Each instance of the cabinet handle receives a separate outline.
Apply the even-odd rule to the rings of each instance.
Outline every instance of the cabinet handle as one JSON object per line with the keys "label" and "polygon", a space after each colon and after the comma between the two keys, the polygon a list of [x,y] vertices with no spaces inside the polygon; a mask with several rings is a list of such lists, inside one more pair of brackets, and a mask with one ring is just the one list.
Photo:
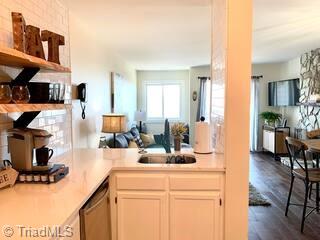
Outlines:
{"label": "cabinet handle", "polygon": [[115,204],[117,204],[117,197],[115,197]]}

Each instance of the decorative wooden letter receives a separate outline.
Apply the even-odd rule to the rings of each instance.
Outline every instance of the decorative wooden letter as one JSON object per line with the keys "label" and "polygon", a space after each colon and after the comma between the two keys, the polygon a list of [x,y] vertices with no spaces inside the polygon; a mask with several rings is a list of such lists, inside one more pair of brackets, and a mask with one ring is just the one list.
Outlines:
{"label": "decorative wooden letter", "polygon": [[30,55],[44,59],[45,59],[45,57],[42,43],[40,35],[40,29],[36,27],[29,25],[27,25],[26,30],[26,53]]}
{"label": "decorative wooden letter", "polygon": [[39,58],[45,59],[45,56],[43,48],[42,41],[48,41],[48,61],[60,64],[59,55],[59,45],[65,45],[65,40],[64,36],[51,32],[47,30],[42,31],[40,37],[40,29],[34,26],[26,25],[23,15],[20,13],[12,12],[13,37],[14,43],[14,49]]}
{"label": "decorative wooden letter", "polygon": [[19,175],[17,171],[10,167],[2,171],[0,168],[0,189],[5,187],[10,186],[12,187],[15,183],[18,176]]}
{"label": "decorative wooden letter", "polygon": [[64,36],[51,32],[47,30],[45,30],[41,32],[41,37],[42,41],[48,41],[48,61],[60,64],[59,55],[59,46],[65,44],[65,41]]}
{"label": "decorative wooden letter", "polygon": [[12,13],[12,19],[13,33],[14,49],[19,50],[17,51],[25,52],[25,32],[26,26],[24,18],[22,14],[21,13],[13,12]]}

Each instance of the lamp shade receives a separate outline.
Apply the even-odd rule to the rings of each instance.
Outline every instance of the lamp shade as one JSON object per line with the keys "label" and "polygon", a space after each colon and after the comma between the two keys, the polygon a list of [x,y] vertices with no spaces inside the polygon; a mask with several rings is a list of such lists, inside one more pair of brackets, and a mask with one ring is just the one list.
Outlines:
{"label": "lamp shade", "polygon": [[126,131],[126,116],[121,114],[106,114],[108,115],[103,115],[103,121],[102,132],[107,133],[121,133]]}
{"label": "lamp shade", "polygon": [[143,111],[139,110],[141,111],[136,111],[134,116],[134,120],[138,122],[141,121],[146,121],[146,113],[147,112]]}

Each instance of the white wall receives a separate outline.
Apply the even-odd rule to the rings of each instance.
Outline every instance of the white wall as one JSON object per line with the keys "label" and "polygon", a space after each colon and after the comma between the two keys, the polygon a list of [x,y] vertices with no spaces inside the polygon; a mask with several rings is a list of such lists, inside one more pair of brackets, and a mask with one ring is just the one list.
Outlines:
{"label": "white wall", "polygon": [[209,65],[204,65],[206,66],[199,66],[191,67],[190,70],[190,90],[189,94],[190,98],[190,144],[192,144],[193,146],[194,140],[194,131],[198,106],[198,97],[196,101],[193,101],[192,97],[193,91],[197,91],[198,95],[199,94],[200,82],[198,78],[199,77],[206,77],[206,76],[210,77],[211,75],[211,70]]}
{"label": "white wall", "polygon": [[86,119],[82,121],[80,104],[78,100],[73,100],[73,143],[76,148],[82,147],[97,148],[101,134],[102,115],[110,112],[110,80],[112,71],[119,73],[128,81],[123,83],[123,88],[119,91],[125,91],[125,96],[123,100],[127,107],[122,111],[129,116],[130,123],[133,119],[134,111],[137,109],[136,104],[137,95],[136,90],[136,71],[111,53],[105,45],[99,41],[99,33],[92,33],[86,25],[79,20],[79,18],[71,13],[70,18],[71,57],[72,79],[72,84],[78,84],[83,82],[88,83],[88,101],[86,109]]}
{"label": "white wall", "polygon": [[[260,97],[259,112],[268,111],[272,111],[280,113],[286,118],[288,119],[287,125],[291,127],[292,133],[293,135],[293,129],[297,126],[299,118],[299,106],[277,107],[268,106],[268,82],[280,80],[291,79],[300,77],[300,58],[298,57],[287,62],[276,63],[264,64],[252,64],[252,75],[263,75],[263,77],[260,81]],[[260,120],[259,133],[259,145],[261,149],[262,143],[262,125],[264,121]]]}
{"label": "white wall", "polygon": [[124,63],[120,66],[121,62],[120,60],[120,64],[114,67],[119,70],[116,72],[121,72],[126,75],[121,75],[121,77],[116,77],[114,80],[114,100],[115,104],[114,109],[115,113],[120,113],[124,114],[128,117],[127,122],[128,120],[127,127],[130,128],[136,122],[133,122],[134,118],[134,113],[137,109],[137,88],[136,75],[136,71],[134,71],[130,68]]}
{"label": "white wall", "polygon": [[[190,102],[189,89],[190,89],[189,82],[189,70],[177,70],[175,71],[137,71],[138,91],[138,109],[146,110],[145,97],[142,86],[144,81],[182,81],[184,84],[184,92],[182,92],[183,96],[182,107],[182,117],[179,121],[189,123],[190,106]],[[158,134],[163,133],[164,129],[164,122],[147,122],[148,133]]]}

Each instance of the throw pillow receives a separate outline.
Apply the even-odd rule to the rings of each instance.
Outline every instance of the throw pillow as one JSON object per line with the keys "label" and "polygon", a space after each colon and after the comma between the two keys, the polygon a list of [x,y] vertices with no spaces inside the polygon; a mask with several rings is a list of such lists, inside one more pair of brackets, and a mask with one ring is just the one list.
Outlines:
{"label": "throw pillow", "polygon": [[140,136],[142,141],[145,146],[146,147],[151,146],[149,145],[155,144],[155,140],[153,136],[153,134],[145,134],[141,133]]}
{"label": "throw pillow", "polygon": [[132,141],[129,142],[128,148],[138,148],[138,146],[136,142],[132,140]]}
{"label": "throw pillow", "polygon": [[131,132],[130,131],[122,134],[126,139],[128,142],[129,144],[131,140],[132,141],[134,138]]}
{"label": "throw pillow", "polygon": [[119,148],[128,148],[128,142],[126,138],[122,135],[117,135],[116,138],[116,146],[114,147]]}
{"label": "throw pillow", "polygon": [[135,137],[140,135],[139,130],[135,127],[133,127],[133,129],[132,127],[130,131],[134,138]]}
{"label": "throw pillow", "polygon": [[134,140],[139,148],[144,148],[144,145],[139,135],[138,136],[134,136]]}

